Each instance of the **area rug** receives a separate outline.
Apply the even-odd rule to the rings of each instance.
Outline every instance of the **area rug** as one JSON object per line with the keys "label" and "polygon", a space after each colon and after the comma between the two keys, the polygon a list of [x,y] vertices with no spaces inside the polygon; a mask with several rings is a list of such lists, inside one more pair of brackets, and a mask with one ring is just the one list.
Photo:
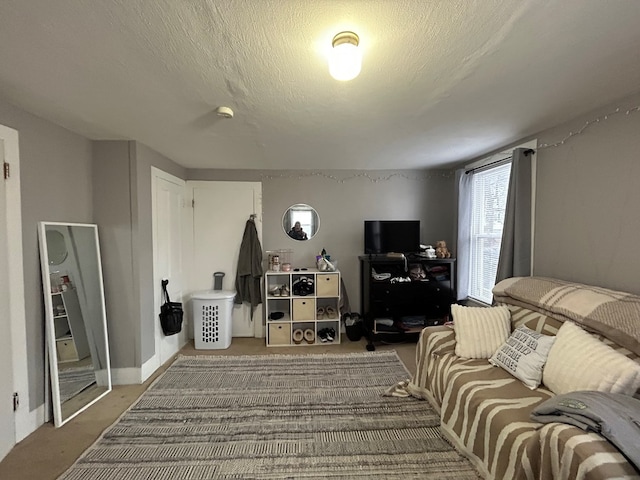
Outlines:
{"label": "area rug", "polygon": [[365,352],[348,354],[233,356],[180,356],[119,420],[104,433],[61,478],[67,480],[93,479],[110,480],[298,479],[409,479],[479,479],[471,464],[442,439],[438,428],[439,418],[426,401],[382,395],[390,386],[408,377],[408,372],[395,352]]}
{"label": "area rug", "polygon": [[96,384],[96,377],[93,365],[86,365],[88,366],[64,369],[59,369],[59,378],[60,400],[61,404],[70,399],[91,385]]}

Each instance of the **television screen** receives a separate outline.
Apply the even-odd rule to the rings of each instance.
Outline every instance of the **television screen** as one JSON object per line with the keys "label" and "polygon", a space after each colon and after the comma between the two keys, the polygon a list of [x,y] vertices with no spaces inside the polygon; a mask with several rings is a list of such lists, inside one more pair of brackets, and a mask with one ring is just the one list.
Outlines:
{"label": "television screen", "polygon": [[419,251],[420,239],[420,220],[378,220],[372,221],[368,220],[364,222],[365,254],[383,254],[392,252],[399,253],[415,253]]}

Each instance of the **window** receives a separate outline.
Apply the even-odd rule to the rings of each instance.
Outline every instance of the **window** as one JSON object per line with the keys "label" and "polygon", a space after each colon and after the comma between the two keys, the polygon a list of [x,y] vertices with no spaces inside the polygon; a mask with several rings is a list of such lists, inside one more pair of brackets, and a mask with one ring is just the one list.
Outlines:
{"label": "window", "polygon": [[509,182],[511,161],[474,172],[471,187],[471,204],[470,247],[469,297],[490,304],[492,300],[492,288],[494,288],[500,250]]}
{"label": "window", "polygon": [[315,225],[313,225],[313,212],[308,210],[292,210],[291,215],[291,225],[293,225],[297,222],[300,222],[302,230],[305,232],[315,232]]}

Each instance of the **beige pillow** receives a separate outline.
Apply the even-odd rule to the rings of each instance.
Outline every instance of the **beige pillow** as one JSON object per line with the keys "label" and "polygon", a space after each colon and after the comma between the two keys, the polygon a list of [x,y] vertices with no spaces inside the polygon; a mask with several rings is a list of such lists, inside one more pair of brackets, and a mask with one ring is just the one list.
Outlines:
{"label": "beige pillow", "polygon": [[510,333],[510,312],[506,306],[490,307],[469,307],[453,304],[451,309],[456,337],[455,355],[464,358],[489,359],[496,351],[507,339]]}
{"label": "beige pillow", "polygon": [[494,353],[489,362],[502,368],[521,381],[530,389],[535,389],[541,384],[543,368],[556,337],[542,334],[524,326],[520,326],[514,330],[505,343]]}
{"label": "beige pillow", "polygon": [[584,390],[593,390],[605,392],[633,395],[640,386],[640,365],[597,339],[575,324],[567,321],[562,326],[559,330],[543,371],[543,383],[552,391],[557,394],[561,394]]}

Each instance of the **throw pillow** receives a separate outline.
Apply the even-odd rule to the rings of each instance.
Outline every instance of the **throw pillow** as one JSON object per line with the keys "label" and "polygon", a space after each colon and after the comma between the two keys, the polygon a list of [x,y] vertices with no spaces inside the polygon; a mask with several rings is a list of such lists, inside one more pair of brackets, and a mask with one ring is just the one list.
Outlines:
{"label": "throw pillow", "polygon": [[521,381],[530,389],[536,389],[541,383],[544,364],[546,363],[549,352],[555,341],[555,337],[542,334],[521,325],[514,331],[503,345],[499,348],[488,361],[494,365],[502,368]]}
{"label": "throw pillow", "polygon": [[455,354],[461,358],[489,359],[495,352],[507,339],[510,333],[510,313],[507,307],[503,306],[491,307],[469,307],[453,304],[451,309],[456,339]]}
{"label": "throw pillow", "polygon": [[584,390],[593,390],[605,392],[633,395],[640,386],[640,365],[624,355],[603,343],[574,323],[566,321],[559,330],[555,342],[550,351],[547,362],[543,370],[543,383],[552,391],[557,394],[561,394]]}

